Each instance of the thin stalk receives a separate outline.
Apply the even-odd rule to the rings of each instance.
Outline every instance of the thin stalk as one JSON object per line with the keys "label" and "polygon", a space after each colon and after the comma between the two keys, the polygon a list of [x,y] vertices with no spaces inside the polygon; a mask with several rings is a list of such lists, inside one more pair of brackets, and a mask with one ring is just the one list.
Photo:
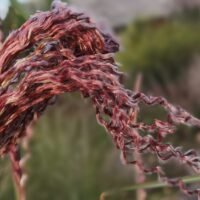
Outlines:
{"label": "thin stalk", "polygon": [[[151,189],[165,187],[170,187],[167,183],[155,181],[154,182],[144,183],[139,184],[130,186],[126,186],[121,188],[115,189],[109,191],[103,192],[100,196],[100,200],[105,200],[106,197],[121,193],[122,192],[127,192],[136,190],[141,189]],[[186,184],[191,183],[195,183],[200,181],[200,176],[187,176],[180,179]]]}
{"label": "thin stalk", "polygon": [[22,180],[22,170],[20,166],[20,150],[18,146],[13,146],[15,145],[11,146],[9,153],[10,157],[10,159],[12,166],[12,173],[13,181],[15,189],[16,199],[19,200],[26,200],[26,194],[24,186],[21,180]]}
{"label": "thin stalk", "polygon": [[[134,167],[135,175],[135,182],[138,183],[143,183],[145,180],[145,174],[138,168],[139,167],[135,165]],[[133,88],[133,91],[138,92],[140,92],[142,85],[142,75],[143,74],[139,73],[138,74],[135,81]],[[145,200],[147,195],[145,190],[143,189],[138,189],[136,192],[136,199],[139,200]],[[142,158],[141,154],[139,154],[136,150],[135,152],[134,150],[133,155],[135,159],[136,160],[140,162],[142,162]],[[137,119],[138,115],[136,108],[135,111],[135,116],[133,121],[135,122],[133,123],[137,123]]]}

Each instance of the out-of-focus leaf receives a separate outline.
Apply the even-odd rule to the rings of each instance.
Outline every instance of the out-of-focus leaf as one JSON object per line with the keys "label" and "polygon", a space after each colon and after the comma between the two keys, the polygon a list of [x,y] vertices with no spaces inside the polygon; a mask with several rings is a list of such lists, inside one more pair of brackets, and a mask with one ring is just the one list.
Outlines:
{"label": "out-of-focus leaf", "polygon": [[200,25],[199,20],[193,21],[183,18],[182,19],[174,17],[173,19],[165,19],[159,18],[143,20],[140,20],[135,23],[130,25],[125,31],[122,37],[124,42],[123,51],[118,55],[119,60],[130,74],[133,81],[135,75],[138,71],[142,72],[145,79],[144,86],[151,86],[152,81],[155,81],[163,86],[170,81],[175,81],[186,68],[190,63],[194,55],[200,53],[200,40],[199,36],[200,32]]}

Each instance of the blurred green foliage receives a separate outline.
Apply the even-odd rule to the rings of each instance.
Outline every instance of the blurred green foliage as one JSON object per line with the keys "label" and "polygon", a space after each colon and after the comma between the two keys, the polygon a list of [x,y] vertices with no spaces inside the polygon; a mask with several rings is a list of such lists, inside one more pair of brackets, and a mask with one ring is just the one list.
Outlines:
{"label": "blurred green foliage", "polygon": [[3,22],[2,24],[3,26],[3,31],[5,35],[8,35],[9,32],[18,28],[28,17],[29,16],[25,8],[24,10],[22,6],[17,0],[10,0],[11,3],[8,14],[7,14],[6,18]]}
{"label": "blurred green foliage", "polygon": [[131,73],[131,80],[133,80],[138,72],[142,72],[144,77],[144,81],[149,87],[149,83],[153,80],[160,84],[164,85],[168,82],[176,80],[181,74],[189,64],[194,55],[200,53],[200,25],[199,20],[191,20],[193,15],[187,17],[179,14],[179,15],[172,18],[164,19],[166,18],[145,19],[141,19],[129,25],[122,34],[123,48],[122,52],[118,56],[119,61],[121,62],[127,71]]}
{"label": "blurred green foliage", "polygon": [[50,112],[41,119],[36,129],[34,139],[31,147],[32,157],[29,163],[29,170],[30,180],[28,183],[28,199],[48,200],[49,198],[57,200],[62,199],[78,200],[79,199],[98,199],[98,196],[102,189],[102,182],[106,182],[101,171],[103,167],[106,151],[108,151],[109,141],[105,134],[103,129],[98,127],[97,123],[95,121],[95,117],[89,104],[85,104],[78,98],[73,95],[70,95],[63,99],[67,105],[60,105],[60,107],[55,107],[50,110]]}

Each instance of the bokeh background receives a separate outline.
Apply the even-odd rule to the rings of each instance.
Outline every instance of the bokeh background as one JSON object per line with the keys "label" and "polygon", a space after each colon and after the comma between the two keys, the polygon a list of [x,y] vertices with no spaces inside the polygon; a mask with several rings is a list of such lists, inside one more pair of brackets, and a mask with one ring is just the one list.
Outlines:
{"label": "bokeh background", "polygon": [[[142,76],[141,91],[153,95],[164,96],[175,104],[179,104],[200,118],[200,0],[72,0],[68,0],[69,4],[87,13],[103,27],[109,31],[113,31],[121,45],[121,50],[116,56],[116,60],[121,63],[120,68],[127,75],[124,83],[126,87],[132,89],[139,74]],[[34,128],[34,135],[30,144],[31,156],[25,167],[29,176],[27,187],[28,200],[90,200],[99,199],[101,192],[112,189],[135,184],[135,171],[133,166],[124,166],[120,160],[120,152],[116,150],[109,136],[102,127],[98,125],[95,119],[95,113],[89,102],[82,99],[79,94],[67,94],[59,98],[56,105],[49,108]],[[1,28],[4,34],[4,38],[14,29],[18,27],[32,14],[37,10],[48,10],[52,0],[0,0],[0,6]],[[176,146],[184,146],[184,150],[195,147],[199,152],[200,136],[199,130],[195,128],[188,128],[180,126],[175,134],[167,139]],[[0,163],[0,200],[15,200],[15,194],[11,176],[9,159],[5,157]],[[175,189],[167,187],[148,190],[146,200],[160,200],[195,199],[195,197],[187,197]],[[155,117],[162,118],[164,113],[162,109],[144,107],[138,119],[149,122]],[[187,169],[174,161],[166,165],[166,170],[169,176],[184,176]],[[136,200],[135,191],[121,193],[106,198],[106,200]],[[154,163],[154,158],[149,155],[144,158],[147,163]],[[146,181],[156,180],[156,176],[149,176]]]}

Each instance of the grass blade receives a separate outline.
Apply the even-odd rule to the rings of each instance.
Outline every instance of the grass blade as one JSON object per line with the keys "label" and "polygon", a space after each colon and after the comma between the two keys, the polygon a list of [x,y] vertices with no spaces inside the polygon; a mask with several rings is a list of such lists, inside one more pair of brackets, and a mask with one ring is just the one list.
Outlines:
{"label": "grass blade", "polygon": [[[156,188],[169,187],[169,185],[167,183],[156,181],[153,182],[145,183],[129,186],[126,186],[121,188],[115,189],[101,193],[100,198],[100,200],[105,200],[105,198],[109,196],[116,195],[117,193],[126,192],[132,191],[140,189],[152,189]],[[188,176],[181,178],[182,180],[185,184],[189,183],[193,183],[200,182],[200,176]]]}

